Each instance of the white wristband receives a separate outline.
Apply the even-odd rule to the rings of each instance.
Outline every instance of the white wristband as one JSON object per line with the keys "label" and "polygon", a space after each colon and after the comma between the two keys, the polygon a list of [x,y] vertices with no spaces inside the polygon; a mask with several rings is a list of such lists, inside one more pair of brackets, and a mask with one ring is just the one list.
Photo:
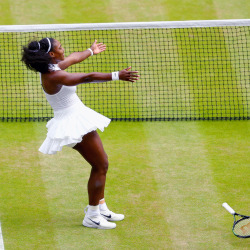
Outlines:
{"label": "white wristband", "polygon": [[112,72],[112,80],[119,80],[119,71],[115,72]]}
{"label": "white wristband", "polygon": [[91,52],[91,56],[95,55],[94,54],[91,48],[86,49],[89,50]]}

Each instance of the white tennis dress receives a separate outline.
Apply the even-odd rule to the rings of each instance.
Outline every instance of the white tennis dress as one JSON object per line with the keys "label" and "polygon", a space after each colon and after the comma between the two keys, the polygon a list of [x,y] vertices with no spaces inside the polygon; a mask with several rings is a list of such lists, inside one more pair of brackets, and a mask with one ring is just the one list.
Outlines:
{"label": "white tennis dress", "polygon": [[[98,129],[104,132],[104,128],[108,126],[111,120],[108,118],[85,106],[78,97],[76,93],[76,86],[65,86],[63,85],[59,92],[55,94],[51,95],[48,94],[44,91],[47,99],[53,109],[54,113],[54,118],[48,121],[46,126],[48,131],[47,136],[45,140],[39,149],[39,151],[45,154],[54,154],[58,151],[61,151],[63,146],[68,146],[72,147],[78,143],[82,141],[82,137],[86,134],[90,132]],[[50,66],[52,71],[61,70],[57,64]]]}

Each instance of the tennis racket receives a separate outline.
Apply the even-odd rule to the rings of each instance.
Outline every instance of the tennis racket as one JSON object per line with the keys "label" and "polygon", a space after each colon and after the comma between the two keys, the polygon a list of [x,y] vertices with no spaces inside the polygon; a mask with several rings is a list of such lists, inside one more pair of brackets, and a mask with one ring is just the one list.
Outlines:
{"label": "tennis racket", "polygon": [[[235,236],[242,238],[250,238],[250,216],[247,216],[236,213],[227,203],[223,203],[222,206],[230,213],[234,216],[234,221],[232,230]],[[240,217],[238,220],[236,217],[236,216]]]}

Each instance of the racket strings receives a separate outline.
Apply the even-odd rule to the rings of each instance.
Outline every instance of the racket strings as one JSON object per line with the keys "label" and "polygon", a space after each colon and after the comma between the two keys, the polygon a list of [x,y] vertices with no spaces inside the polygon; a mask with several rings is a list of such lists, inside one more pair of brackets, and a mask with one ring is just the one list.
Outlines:
{"label": "racket strings", "polygon": [[239,236],[246,237],[250,237],[250,218],[244,218],[240,220],[235,223],[233,230],[234,234],[238,235]]}

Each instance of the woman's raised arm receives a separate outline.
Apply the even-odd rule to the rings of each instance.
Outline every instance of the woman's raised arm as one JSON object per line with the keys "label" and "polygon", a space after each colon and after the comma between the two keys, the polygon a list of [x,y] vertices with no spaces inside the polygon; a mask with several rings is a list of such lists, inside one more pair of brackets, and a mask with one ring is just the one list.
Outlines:
{"label": "woman's raised arm", "polygon": [[106,50],[106,45],[102,43],[97,43],[97,41],[96,39],[89,49],[86,50],[81,52],[75,52],[71,54],[62,61],[61,61],[58,63],[59,67],[63,70],[69,67],[74,64],[79,63],[83,61],[89,57],[89,56],[98,54]]}

